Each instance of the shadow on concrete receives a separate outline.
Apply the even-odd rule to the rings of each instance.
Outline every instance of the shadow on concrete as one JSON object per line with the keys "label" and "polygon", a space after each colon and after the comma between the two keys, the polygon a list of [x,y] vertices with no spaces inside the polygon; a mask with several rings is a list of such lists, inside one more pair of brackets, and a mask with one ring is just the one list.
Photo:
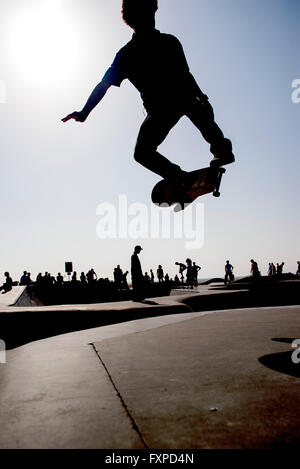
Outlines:
{"label": "shadow on concrete", "polygon": [[271,340],[273,341],[285,343],[291,344],[298,338],[272,338]]}
{"label": "shadow on concrete", "polygon": [[266,355],[259,358],[258,361],[263,365],[275,371],[291,376],[299,378],[300,376],[300,364],[293,363],[292,358],[292,350],[287,352],[283,352]]}
{"label": "shadow on concrete", "polygon": [[223,293],[203,295],[194,295],[182,301],[194,311],[203,311],[240,308],[251,308],[271,306],[280,306],[295,305],[299,304],[300,296],[300,281],[283,281],[269,282],[261,281],[237,286],[233,283],[230,287],[231,293],[225,292],[228,288],[224,286],[222,287],[217,286],[210,288],[211,291],[215,290],[224,291]]}
{"label": "shadow on concrete", "polygon": [[234,291],[240,290],[244,290],[250,287],[251,284],[239,284],[233,283],[229,285],[225,285],[225,284],[212,287],[211,288],[210,290],[231,290],[236,290]]}

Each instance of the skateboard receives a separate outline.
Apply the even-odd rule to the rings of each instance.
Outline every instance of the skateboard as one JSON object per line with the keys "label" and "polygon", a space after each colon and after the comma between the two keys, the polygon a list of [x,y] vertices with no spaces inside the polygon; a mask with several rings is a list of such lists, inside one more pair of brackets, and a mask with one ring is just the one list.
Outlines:
{"label": "skateboard", "polygon": [[189,204],[199,197],[212,192],[214,197],[219,197],[220,193],[219,190],[223,174],[227,171],[222,167],[207,167],[205,168],[186,173],[182,176],[171,179],[163,179],[154,186],[151,197],[154,204],[165,207],[177,204],[174,211],[179,211],[184,209]]}

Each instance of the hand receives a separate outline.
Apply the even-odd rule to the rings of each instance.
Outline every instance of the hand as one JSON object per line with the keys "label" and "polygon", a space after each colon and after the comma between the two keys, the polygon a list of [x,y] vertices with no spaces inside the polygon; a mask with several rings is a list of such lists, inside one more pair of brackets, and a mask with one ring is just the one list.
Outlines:
{"label": "hand", "polygon": [[66,122],[70,120],[71,119],[73,119],[79,122],[83,122],[85,121],[87,117],[86,114],[81,111],[79,112],[75,111],[64,118],[61,120],[64,122]]}

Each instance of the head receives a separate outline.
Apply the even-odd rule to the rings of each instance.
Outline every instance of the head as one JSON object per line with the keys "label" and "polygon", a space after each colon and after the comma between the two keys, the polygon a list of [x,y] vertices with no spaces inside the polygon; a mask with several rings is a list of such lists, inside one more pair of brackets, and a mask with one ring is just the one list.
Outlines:
{"label": "head", "polygon": [[134,252],[138,254],[144,249],[140,248],[142,247],[138,245],[139,246],[135,246]]}
{"label": "head", "polygon": [[122,16],[125,23],[133,29],[137,33],[141,33],[146,32],[155,28],[155,14],[158,8],[157,0],[122,0]]}

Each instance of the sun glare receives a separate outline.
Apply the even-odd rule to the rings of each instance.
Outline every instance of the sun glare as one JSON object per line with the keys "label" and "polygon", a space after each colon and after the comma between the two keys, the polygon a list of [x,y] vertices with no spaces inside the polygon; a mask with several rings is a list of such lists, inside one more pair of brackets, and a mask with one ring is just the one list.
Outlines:
{"label": "sun glare", "polygon": [[60,1],[54,0],[49,1],[38,2],[36,6],[21,12],[19,17],[15,21],[11,29],[10,46],[11,44],[11,56],[14,63],[20,73],[37,82],[44,82],[57,81],[71,76],[75,71],[78,66],[78,52],[79,42],[75,31],[66,15],[61,8]]}

